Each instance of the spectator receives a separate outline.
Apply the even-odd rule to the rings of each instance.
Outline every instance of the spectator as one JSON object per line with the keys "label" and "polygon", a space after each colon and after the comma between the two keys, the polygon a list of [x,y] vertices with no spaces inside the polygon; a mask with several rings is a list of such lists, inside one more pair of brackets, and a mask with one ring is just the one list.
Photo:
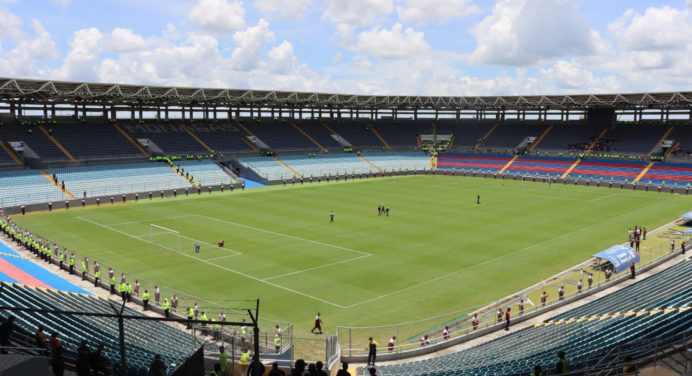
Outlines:
{"label": "spectator", "polygon": [[47,350],[46,352],[47,344],[46,337],[44,332],[44,328],[41,324],[40,327],[39,325],[35,334],[36,344],[37,348],[41,349],[41,350],[40,354],[45,355],[47,355]]}
{"label": "spectator", "polygon": [[311,363],[308,366],[308,371],[307,375],[312,376],[317,376],[317,370],[315,364]]}
{"label": "spectator", "polygon": [[377,374],[377,369],[374,367],[370,367],[369,369],[368,367],[369,375],[372,376],[376,376]]}
{"label": "spectator", "polygon": [[543,291],[541,297],[541,301],[542,307],[545,307],[548,297],[548,295],[546,291]]}
{"label": "spectator", "polygon": [[247,370],[247,375],[250,376],[260,376],[264,375],[265,371],[265,367],[259,360],[258,358],[251,363]]}
{"label": "spectator", "polygon": [[561,351],[559,351],[557,355],[558,356],[558,360],[555,366],[555,374],[568,374],[570,370],[570,363],[566,356],[565,352]]}
{"label": "spectator", "polygon": [[529,375],[532,376],[542,376],[542,369],[540,365],[535,365],[533,369],[533,372]]}
{"label": "spectator", "polygon": [[157,354],[154,358],[149,367],[149,376],[166,376],[166,365],[159,354]]}
{"label": "spectator", "polygon": [[317,361],[315,364],[316,369],[317,373],[318,376],[328,376],[327,372],[323,370],[324,365],[323,364],[321,361]]}
{"label": "spectator", "polygon": [[636,264],[632,263],[629,268],[631,273],[631,278],[634,279],[636,278],[636,274],[635,265]]}
{"label": "spectator", "polygon": [[239,365],[244,366],[248,366],[250,363],[250,351],[251,350],[247,349],[241,354],[241,356],[239,360]]}
{"label": "spectator", "polygon": [[623,367],[623,375],[628,375],[632,374],[636,375],[637,373],[637,368],[635,364],[634,365],[632,356],[629,355],[625,357],[625,363]]}
{"label": "spectator", "polygon": [[65,369],[64,350],[56,332],[51,335],[51,344],[52,354],[51,365],[52,369],[55,376],[63,376]]}
{"label": "spectator", "polygon": [[342,362],[342,369],[341,369],[338,371],[336,376],[351,376],[351,375],[348,371],[348,363],[344,362],[343,364]]}
{"label": "spectator", "polygon": [[95,376],[100,375],[110,376],[112,372],[112,368],[110,362],[103,355],[104,344],[99,344],[96,351],[93,355],[91,363],[92,368]]}
{"label": "spectator", "polygon": [[15,321],[15,317],[11,316],[0,326],[0,344],[3,348],[0,353],[7,354],[7,350],[4,348],[10,346],[9,339],[13,330],[13,322]]}
{"label": "spectator", "polygon": [[90,376],[90,365],[91,353],[87,345],[86,341],[82,341],[78,350],[78,357],[75,365],[76,367],[76,371],[78,376]]}
{"label": "spectator", "polygon": [[388,344],[388,351],[391,352],[393,351],[395,346],[396,336],[392,336],[389,341]]}
{"label": "spectator", "polygon": [[275,362],[272,364],[272,368],[268,375],[269,376],[285,376],[285,372],[278,367],[278,363],[276,362]]}
{"label": "spectator", "polygon": [[510,313],[511,309],[512,308],[508,307],[505,313],[505,320],[506,324],[505,329],[507,331],[509,331],[510,325],[510,321],[511,315]]}
{"label": "spectator", "polygon": [[215,363],[214,365],[214,369],[211,373],[211,376],[221,376],[222,374],[220,368],[221,367],[219,363]]}
{"label": "spectator", "polygon": [[473,330],[476,330],[478,327],[479,322],[478,318],[478,314],[476,313],[475,312],[472,318],[472,322]]}
{"label": "spectator", "polygon": [[374,366],[375,364],[376,358],[376,354],[378,343],[372,338],[374,337],[369,337],[369,341],[368,345],[366,349],[368,350],[368,361],[367,365],[371,365]]}
{"label": "spectator", "polygon": [[304,360],[303,359],[299,359],[294,363],[294,367],[291,371],[291,376],[303,376],[305,369],[306,365]]}
{"label": "spectator", "polygon": [[421,337],[419,341],[421,346],[425,346],[429,344],[430,343],[428,335],[427,334],[422,337]]}
{"label": "spectator", "polygon": [[558,296],[560,301],[564,300],[564,286],[560,286],[559,290],[558,291]]}
{"label": "spectator", "polygon": [[228,355],[226,351],[224,346],[220,346],[219,349],[219,356],[220,374],[221,374],[225,375],[227,371],[228,365]]}

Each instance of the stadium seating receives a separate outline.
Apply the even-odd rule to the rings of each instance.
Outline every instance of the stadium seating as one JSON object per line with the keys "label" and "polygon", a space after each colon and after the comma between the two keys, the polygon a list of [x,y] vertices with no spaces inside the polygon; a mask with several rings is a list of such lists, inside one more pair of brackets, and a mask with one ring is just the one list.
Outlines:
{"label": "stadium seating", "polygon": [[513,157],[510,155],[496,155],[484,154],[462,153],[446,153],[438,155],[438,168],[445,170],[474,171],[489,173],[499,172]]}
{"label": "stadium seating", "polygon": [[315,140],[321,145],[325,148],[329,150],[338,150],[341,145],[330,136],[330,132],[324,127],[321,121],[317,120],[301,120],[297,122],[298,126],[311,136]]}
{"label": "stadium seating", "polygon": [[665,162],[660,162],[655,164],[647,172],[640,181],[644,183],[659,184],[667,183],[665,185],[681,185],[688,186],[692,181],[692,164],[673,163]]}
{"label": "stadium seating", "polygon": [[295,176],[287,169],[272,158],[264,157],[242,157],[237,160],[244,166],[251,169],[260,176],[268,180],[273,180],[290,179]]}
{"label": "stadium seating", "polygon": [[541,175],[558,177],[568,170],[575,160],[574,158],[555,157],[533,156],[524,155],[517,158],[505,172],[513,174],[520,174]]}
{"label": "stadium seating", "polygon": [[422,152],[398,152],[394,153],[390,152],[378,152],[376,153],[365,153],[361,154],[369,161],[379,168],[386,171],[417,170],[430,169],[430,157]]}
{"label": "stadium seating", "polygon": [[[105,356],[117,366],[119,362],[118,341],[118,325],[116,319],[81,316],[19,312],[12,313],[16,318],[15,323],[21,333],[31,336],[39,325],[44,325],[46,333],[58,332],[62,341],[63,347],[74,352],[84,339],[93,350],[99,344],[104,344]],[[126,354],[128,359],[129,375],[147,375],[148,366],[155,354],[160,354],[167,364],[181,364],[195,349],[196,340],[191,335],[160,322],[150,321],[126,320],[125,325]],[[0,304],[10,306],[112,314],[116,311],[109,300],[81,294],[66,293],[52,290],[29,288],[21,285],[5,284],[3,291],[0,295]],[[141,313],[125,307],[123,315],[145,317]],[[115,309],[119,307],[118,303],[114,302]],[[6,319],[6,313],[2,319]],[[168,371],[172,371],[170,365]]]}
{"label": "stadium seating", "polygon": [[672,334],[692,333],[692,310],[689,306],[692,293],[687,282],[692,278],[692,261],[685,261],[656,275],[573,310],[554,317],[543,324],[527,328],[466,350],[421,361],[379,367],[382,376],[426,375],[443,376],[471,376],[509,374],[528,374],[535,364],[542,365],[544,372],[552,371],[557,359],[555,354],[559,351],[564,351],[571,362],[571,371],[579,370],[587,360],[602,356],[614,346],[636,340],[658,339],[660,344],[670,340]]}
{"label": "stadium seating", "polygon": [[[338,122],[328,122],[329,127],[344,138],[355,147],[361,147],[368,148],[381,149],[385,146],[382,143],[370,129],[371,121],[364,119],[344,119]],[[415,145],[415,137],[412,141],[411,145]]]}
{"label": "stadium seating", "polygon": [[538,137],[545,131],[548,126],[546,123],[538,122],[525,122],[513,120],[506,120],[501,123],[490,135],[483,143],[482,147],[493,148],[502,148],[511,150],[515,148],[527,137]]}
{"label": "stadium seating", "polygon": [[207,153],[208,151],[185,131],[180,122],[176,122],[172,121],[168,123],[153,121],[147,121],[143,123],[136,123],[122,122],[122,127],[135,138],[149,139],[165,152],[169,153],[184,154],[191,153],[195,154],[200,153]]}
{"label": "stadium seating", "polygon": [[393,120],[381,119],[376,122],[375,127],[389,145],[398,147],[416,145],[416,137],[420,134],[428,134],[432,133],[431,128],[431,120],[424,121],[422,120],[417,121],[409,120]]}
{"label": "stadium seating", "polygon": [[38,170],[16,170],[14,171],[0,171],[0,203],[0,207],[24,205],[46,202],[58,202],[68,198]]}
{"label": "stadium seating", "polygon": [[576,178],[600,180],[628,181],[632,182],[642,171],[646,167],[648,163],[643,161],[628,161],[604,159],[583,159],[580,163],[569,175],[570,178]]}
{"label": "stadium seating", "polygon": [[17,141],[21,141],[28,145],[35,153],[45,161],[49,161],[68,160],[67,156],[63,153],[52,143],[50,139],[43,134],[38,127],[30,125],[21,125],[14,122],[0,126],[0,138],[5,141],[10,142]]}
{"label": "stadium seating", "polygon": [[65,182],[66,189],[79,198],[83,197],[85,191],[87,197],[110,195],[184,188],[193,186],[187,180],[177,174],[169,167],[163,163],[145,162],[143,163],[119,164],[49,169],[49,173],[56,174],[59,180]]}
{"label": "stadium seating", "polygon": [[220,123],[216,124],[210,123],[201,123],[195,122],[187,127],[210,148],[218,152],[245,152],[254,150],[242,140],[246,133],[236,126],[225,123]]}
{"label": "stadium seating", "polygon": [[497,122],[493,120],[459,120],[458,122],[454,119],[439,119],[437,122],[437,130],[438,134],[455,134],[454,145],[464,147],[472,147],[476,145],[480,139],[484,137],[493,127]]}
{"label": "stadium seating", "polygon": [[645,154],[649,153],[663,135],[667,127],[657,124],[650,124],[628,125],[620,124],[612,128],[605,134],[605,138],[611,140],[614,146],[614,150],[621,153],[634,153]]}
{"label": "stadium seating", "polygon": [[586,121],[571,121],[567,122],[551,122],[553,128],[546,135],[537,147],[537,150],[583,150],[587,148],[589,144],[588,140],[599,135],[604,127],[603,125]]}
{"label": "stadium seating", "polygon": [[[51,288],[57,290],[82,293],[87,293],[86,291],[28,260],[10,249],[0,241],[0,282],[20,283],[32,287],[40,287]],[[8,250],[13,253],[7,253]]]}
{"label": "stadium seating", "polygon": [[199,184],[207,186],[212,185],[228,184],[236,180],[222,170],[215,162],[208,160],[191,160],[189,161],[177,161],[173,164],[180,167],[185,170],[184,171],[189,173],[194,179],[195,184]]}
{"label": "stadium seating", "polygon": [[293,127],[291,121],[286,119],[278,120],[267,118],[259,120],[244,118],[242,124],[256,136],[273,149],[317,149],[317,146]]}
{"label": "stadium seating", "polygon": [[[15,163],[13,160],[4,150],[0,149],[0,165],[6,165],[4,164],[11,165],[15,165]],[[0,139],[0,142],[4,142],[4,141]]]}
{"label": "stadium seating", "polygon": [[52,135],[76,158],[81,160],[90,159],[103,159],[134,156],[141,156],[139,150],[133,145],[119,132],[115,128],[112,124],[104,122],[61,121],[60,123],[49,127],[52,131]]}

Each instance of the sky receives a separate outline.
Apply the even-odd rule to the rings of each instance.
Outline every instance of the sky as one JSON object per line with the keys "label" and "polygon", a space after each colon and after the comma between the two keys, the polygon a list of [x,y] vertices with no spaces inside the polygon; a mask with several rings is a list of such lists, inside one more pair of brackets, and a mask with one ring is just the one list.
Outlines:
{"label": "sky", "polygon": [[0,0],[0,77],[7,77],[152,85],[281,90],[390,95],[510,95],[692,91],[692,0]]}

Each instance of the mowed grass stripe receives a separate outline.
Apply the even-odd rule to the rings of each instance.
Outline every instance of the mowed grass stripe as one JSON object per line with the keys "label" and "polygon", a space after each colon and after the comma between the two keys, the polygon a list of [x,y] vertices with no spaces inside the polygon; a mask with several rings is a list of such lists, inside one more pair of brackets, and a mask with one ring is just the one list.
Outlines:
{"label": "mowed grass stripe", "polygon": [[[527,182],[440,176],[408,177],[290,187],[272,187],[183,199],[147,200],[119,206],[31,215],[16,220],[42,235],[89,255],[103,263],[195,295],[216,299],[262,299],[264,317],[293,321],[299,329],[309,330],[313,313],[320,310],[328,326],[384,324],[433,316],[459,308],[483,305],[519,290],[589,258],[593,253],[626,240],[626,230],[636,224],[654,229],[690,209],[689,197],[675,195],[533,183]],[[332,303],[336,306],[247,278],[114,234],[97,234],[76,222],[77,214],[114,224],[131,221],[149,221],[177,216],[204,216],[313,241],[309,242],[264,233],[219,222],[219,228],[210,221],[195,223],[193,217],[170,221],[183,235],[213,243],[222,238],[242,256],[214,259],[210,263],[251,275]],[[358,254],[323,249],[314,241],[373,254],[366,258],[340,263]],[[390,218],[378,217],[376,208],[381,202],[391,208]],[[330,209],[336,212],[336,223],[328,224]],[[482,205],[476,205],[476,194],[481,194]]]}

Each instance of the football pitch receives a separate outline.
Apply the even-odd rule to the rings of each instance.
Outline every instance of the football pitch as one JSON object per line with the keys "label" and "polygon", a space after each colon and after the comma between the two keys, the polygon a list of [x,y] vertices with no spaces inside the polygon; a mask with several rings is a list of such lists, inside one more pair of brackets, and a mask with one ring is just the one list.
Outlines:
{"label": "football pitch", "polygon": [[[653,229],[670,222],[689,209],[691,198],[679,195],[566,185],[444,176],[410,176],[342,182],[269,187],[188,197],[143,199],[138,202],[37,213],[13,217],[21,226],[108,267],[127,274],[129,282],[138,277],[151,292],[154,283],[164,286],[163,296],[177,291],[183,308],[195,301],[210,312],[240,304],[236,300],[261,298],[261,318],[293,323],[297,334],[308,334],[317,311],[321,312],[326,331],[333,334],[337,325],[360,326],[382,325],[425,318],[455,311],[469,312],[522,289],[585,260],[598,251],[626,241],[627,229],[637,225]],[[379,203],[391,208],[389,216],[377,216]],[[336,214],[334,224],[329,221],[330,210]],[[199,253],[194,252],[194,243],[202,245]],[[225,248],[216,246],[219,240],[225,240]]]}

